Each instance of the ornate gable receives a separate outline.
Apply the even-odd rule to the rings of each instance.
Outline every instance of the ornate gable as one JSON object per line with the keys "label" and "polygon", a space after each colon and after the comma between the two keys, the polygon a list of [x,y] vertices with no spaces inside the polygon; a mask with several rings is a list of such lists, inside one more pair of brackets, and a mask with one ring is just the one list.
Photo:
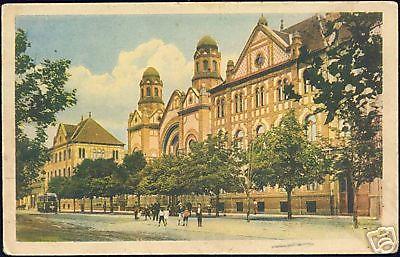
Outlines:
{"label": "ornate gable", "polygon": [[135,110],[133,114],[130,115],[129,123],[129,127],[131,127],[142,123],[142,119],[140,111],[136,110]]}
{"label": "ornate gable", "polygon": [[289,45],[288,43],[267,26],[258,24],[255,28],[249,38],[233,70],[232,79],[234,80],[242,78],[279,63],[288,60],[290,57],[290,52],[288,51]]}
{"label": "ornate gable", "polygon": [[183,105],[185,109],[186,108],[189,107],[198,103],[199,101],[199,93],[195,88],[191,87],[190,87],[187,92],[185,97]]}
{"label": "ornate gable", "polygon": [[65,124],[60,124],[58,127],[56,135],[53,140],[53,144],[54,146],[66,143],[68,140],[67,136],[67,132],[64,126],[63,125]]}

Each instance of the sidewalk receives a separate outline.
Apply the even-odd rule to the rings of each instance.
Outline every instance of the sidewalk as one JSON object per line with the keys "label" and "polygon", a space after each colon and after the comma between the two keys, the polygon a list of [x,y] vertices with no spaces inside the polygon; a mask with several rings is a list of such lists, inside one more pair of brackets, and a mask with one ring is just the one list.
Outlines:
{"label": "sidewalk", "polygon": [[[92,214],[89,209],[82,213],[79,209],[74,213],[73,210],[64,210],[58,213],[78,214],[90,214],[94,215],[98,214],[119,215],[134,215],[134,211],[115,211],[111,214],[108,210],[105,214],[103,210],[93,210]],[[293,218],[307,218],[328,219],[350,219],[353,217],[350,215],[308,215],[304,214],[302,215],[292,215]],[[282,219],[288,216],[285,214],[250,214],[250,220],[259,220],[271,218],[278,218]],[[246,219],[246,213],[220,213],[219,218],[245,219]],[[17,212],[33,214],[43,214],[34,209],[28,210],[18,210]],[[379,220],[375,217],[363,216],[359,216],[358,219],[373,220]],[[203,214],[203,218],[217,218],[213,212],[210,216],[207,213]],[[139,218],[144,217],[139,214]]]}

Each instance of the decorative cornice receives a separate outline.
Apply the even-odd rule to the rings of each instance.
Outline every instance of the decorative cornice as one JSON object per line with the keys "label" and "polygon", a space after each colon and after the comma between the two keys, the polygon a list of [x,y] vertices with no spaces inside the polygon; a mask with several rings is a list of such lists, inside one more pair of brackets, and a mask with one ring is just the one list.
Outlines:
{"label": "decorative cornice", "polygon": [[138,103],[138,104],[153,103],[159,103],[164,104],[163,100],[161,99],[163,98],[157,97],[146,96],[142,98],[141,98]]}
{"label": "decorative cornice", "polygon": [[210,110],[210,105],[200,104],[202,105],[198,105],[185,109],[184,109],[178,112],[178,115],[182,116],[185,115],[195,112],[202,109]]}
{"label": "decorative cornice", "polygon": [[139,124],[134,126],[127,129],[127,131],[135,131],[139,130],[143,128],[157,129],[161,128],[160,127],[158,123],[152,123],[148,124]]}
{"label": "decorative cornice", "polygon": [[213,71],[214,72],[203,72],[195,73],[195,74],[192,79],[192,82],[197,80],[200,79],[205,79],[209,78],[220,79],[222,82],[222,77],[217,72]]}
{"label": "decorative cornice", "polygon": [[289,61],[276,65],[259,72],[243,78],[229,82],[225,82],[209,90],[208,91],[212,94],[220,91],[225,89],[229,87],[234,87],[244,83],[261,77],[280,70],[284,68],[288,67],[293,64],[296,63],[296,60],[289,60]]}

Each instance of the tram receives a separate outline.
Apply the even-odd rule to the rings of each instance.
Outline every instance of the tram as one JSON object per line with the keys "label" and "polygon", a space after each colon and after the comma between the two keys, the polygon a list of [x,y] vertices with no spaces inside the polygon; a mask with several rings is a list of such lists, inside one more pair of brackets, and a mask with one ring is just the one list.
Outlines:
{"label": "tram", "polygon": [[37,203],[37,207],[39,212],[47,213],[51,212],[56,213],[58,212],[58,202],[57,195],[54,193],[46,193],[43,195],[39,195],[38,198]]}

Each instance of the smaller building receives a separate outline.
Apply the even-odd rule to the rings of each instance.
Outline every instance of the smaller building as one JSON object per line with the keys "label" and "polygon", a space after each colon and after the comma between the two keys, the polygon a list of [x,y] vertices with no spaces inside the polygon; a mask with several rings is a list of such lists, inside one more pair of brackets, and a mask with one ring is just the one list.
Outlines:
{"label": "smaller building", "polygon": [[125,153],[124,144],[111,134],[92,118],[89,112],[89,117],[85,119],[81,118],[81,121],[76,125],[61,123],[59,124],[56,135],[54,136],[53,145],[50,149],[50,160],[44,167],[44,191],[47,191],[49,182],[53,178],[59,176],[69,177],[74,174],[76,166],[80,164],[85,159],[108,159],[112,158],[118,163],[122,162]]}

